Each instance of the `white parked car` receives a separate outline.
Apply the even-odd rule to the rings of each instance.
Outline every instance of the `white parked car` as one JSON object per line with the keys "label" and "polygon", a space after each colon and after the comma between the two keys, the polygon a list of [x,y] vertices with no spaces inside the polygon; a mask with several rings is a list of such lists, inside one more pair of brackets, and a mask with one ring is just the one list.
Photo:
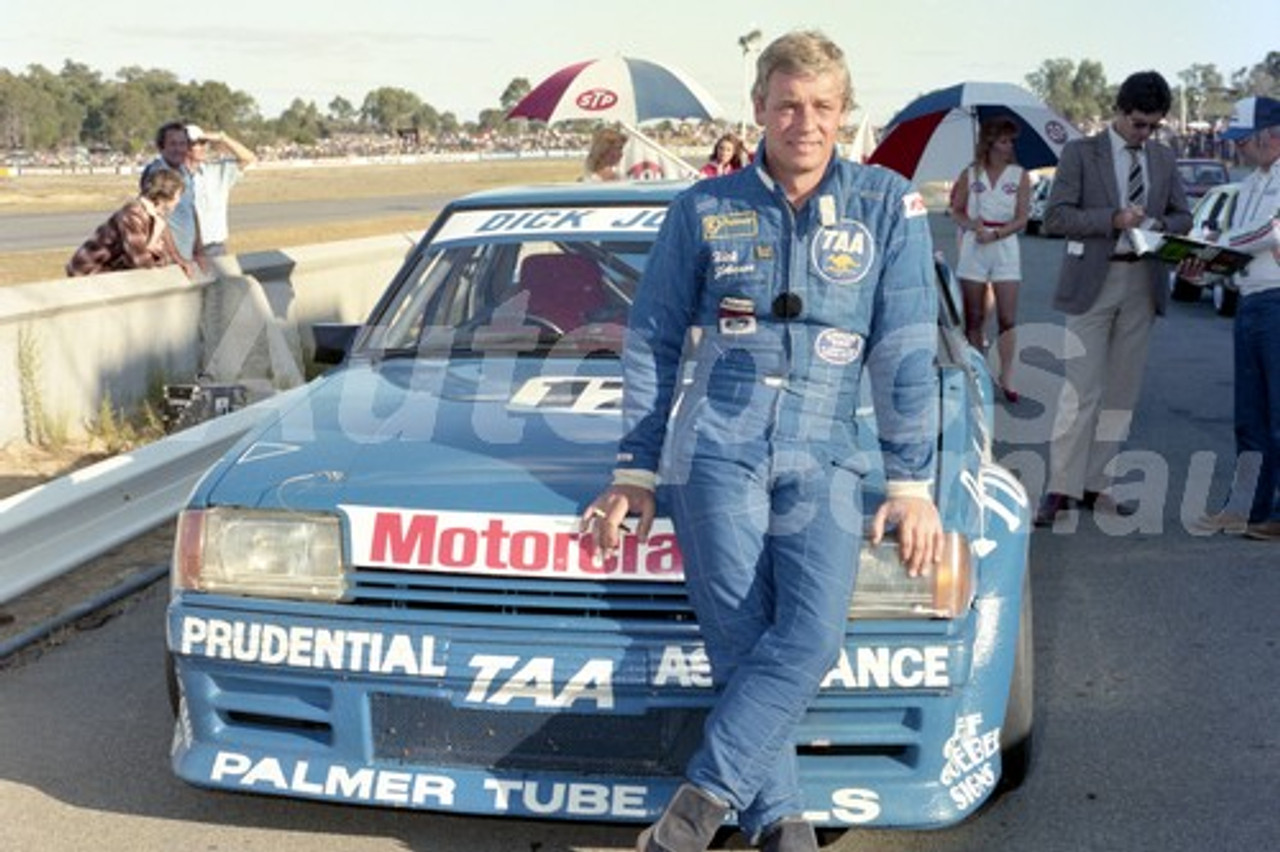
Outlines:
{"label": "white parked car", "polygon": [[1028,218],[1025,230],[1026,234],[1033,236],[1043,234],[1043,223],[1053,182],[1053,177],[1043,177],[1033,185],[1029,202]]}
{"label": "white parked car", "polygon": [[[1234,316],[1239,295],[1232,276],[1215,276],[1207,275],[1196,281],[1191,281],[1180,276],[1176,267],[1169,267],[1168,278],[1171,298],[1177,301],[1195,302],[1200,300],[1204,291],[1211,292],[1215,309],[1222,316]],[[1239,183],[1229,183],[1216,186],[1208,190],[1193,207],[1193,219],[1191,233],[1218,232],[1228,225],[1235,205],[1239,187]]]}

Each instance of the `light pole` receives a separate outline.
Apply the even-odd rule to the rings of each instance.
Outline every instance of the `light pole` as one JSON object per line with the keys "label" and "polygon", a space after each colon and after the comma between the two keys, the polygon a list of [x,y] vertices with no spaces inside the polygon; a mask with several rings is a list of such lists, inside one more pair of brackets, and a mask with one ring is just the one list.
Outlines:
{"label": "light pole", "polygon": [[738,43],[743,53],[743,95],[739,137],[745,145],[746,139],[746,132],[745,128],[751,105],[751,68],[750,55],[758,50],[762,37],[762,33],[757,27],[739,38]]}

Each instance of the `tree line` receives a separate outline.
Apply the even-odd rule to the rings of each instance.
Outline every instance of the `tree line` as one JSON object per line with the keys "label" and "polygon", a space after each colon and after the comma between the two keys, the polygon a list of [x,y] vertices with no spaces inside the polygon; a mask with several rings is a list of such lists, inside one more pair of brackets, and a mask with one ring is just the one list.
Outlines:
{"label": "tree line", "polygon": [[[404,88],[382,87],[368,92],[359,107],[342,97],[334,97],[322,111],[315,102],[297,98],[276,118],[263,117],[254,97],[218,81],[182,81],[170,71],[128,65],[109,78],[89,66],[68,59],[57,73],[35,64],[18,74],[0,67],[0,150],[54,151],[74,146],[133,155],[152,150],[155,128],[176,117],[208,127],[230,130],[252,144],[293,143],[305,146],[342,133],[412,134],[421,137],[471,136],[482,133],[521,133],[528,124],[508,121],[505,114],[532,88],[526,77],[514,78],[501,93],[494,108],[482,110],[475,122],[461,122],[453,112],[441,111]],[[1280,51],[1272,51],[1260,62],[1225,75],[1212,64],[1194,64],[1178,74],[1172,117],[1211,121],[1229,114],[1233,100],[1253,93],[1280,97]],[[1049,59],[1024,79],[1028,87],[1064,116],[1080,126],[1102,119],[1110,113],[1116,87],[1108,83],[1102,64],[1093,60]]]}
{"label": "tree line", "polygon": [[[1280,51],[1270,51],[1261,62],[1235,70],[1227,77],[1213,64],[1193,64],[1176,75],[1178,79],[1168,81],[1174,89],[1174,100],[1170,118],[1212,122],[1231,115],[1233,101],[1252,94],[1280,98]],[[1093,60],[1082,60],[1078,64],[1068,59],[1047,59],[1037,70],[1026,76],[1027,86],[1054,109],[1077,125],[1083,126],[1105,119],[1111,112],[1118,85],[1108,84],[1102,64]]]}
{"label": "tree line", "polygon": [[323,112],[314,103],[297,98],[275,118],[264,118],[254,97],[218,81],[182,81],[170,71],[132,66],[121,68],[112,79],[82,63],[67,60],[57,74],[38,64],[19,74],[0,68],[0,150],[49,151],[79,146],[131,155],[153,150],[155,129],[174,118],[211,128],[224,129],[253,144],[276,143],[310,144],[335,134],[354,132],[393,133],[411,131],[432,135],[456,133],[466,130],[453,113],[439,111],[406,89],[385,86],[368,92],[359,108],[343,97],[334,97]]}

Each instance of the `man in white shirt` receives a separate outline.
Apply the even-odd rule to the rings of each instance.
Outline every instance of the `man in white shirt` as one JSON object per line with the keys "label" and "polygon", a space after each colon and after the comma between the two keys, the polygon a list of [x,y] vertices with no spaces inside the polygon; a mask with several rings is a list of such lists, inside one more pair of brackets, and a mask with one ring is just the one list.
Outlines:
{"label": "man in white shirt", "polygon": [[205,254],[195,207],[193,176],[187,162],[190,145],[186,125],[176,121],[163,124],[156,133],[157,158],[145,167],[140,178],[140,187],[145,188],[151,174],[157,169],[165,168],[176,172],[183,178],[184,189],[177,205],[166,219],[180,258],[180,262],[187,275],[193,278],[208,270],[208,260]]}
{"label": "man in white shirt", "polygon": [[[231,189],[241,178],[244,171],[257,161],[256,155],[240,142],[224,132],[206,132],[197,125],[191,124],[185,127],[190,141],[187,156],[187,166],[191,174],[194,187],[193,198],[205,254],[212,257],[225,254],[228,234],[228,208]],[[216,155],[210,158],[210,149],[217,149]]]}
{"label": "man in white shirt", "polygon": [[1255,467],[1258,475],[1246,517],[1234,508],[1243,502],[1242,494],[1234,494],[1226,509],[1198,521],[1196,527],[1204,531],[1243,532],[1247,538],[1280,542],[1280,100],[1258,96],[1239,100],[1223,137],[1234,141],[1243,157],[1256,167],[1241,184],[1229,229],[1220,235],[1219,242],[1254,255],[1252,262],[1235,277],[1240,296],[1234,327],[1234,415],[1237,456],[1236,484],[1250,480]]}

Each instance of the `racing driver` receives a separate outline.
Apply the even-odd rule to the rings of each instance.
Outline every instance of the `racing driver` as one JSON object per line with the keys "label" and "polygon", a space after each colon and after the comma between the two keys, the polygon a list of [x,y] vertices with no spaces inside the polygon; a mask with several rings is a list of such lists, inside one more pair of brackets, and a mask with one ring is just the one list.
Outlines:
{"label": "racing driver", "polygon": [[[854,164],[835,155],[836,135],[852,105],[852,86],[842,50],[819,32],[794,32],[778,38],[759,56],[752,100],[764,137],[752,166],[727,176],[702,180],[676,198],[666,216],[632,308],[624,356],[624,428],[613,483],[584,510],[583,523],[606,554],[619,546],[619,528],[628,514],[639,515],[636,535],[646,538],[656,510],[655,490],[660,478],[683,556],[686,583],[710,660],[718,697],[682,783],[660,817],[637,840],[641,852],[701,852],[731,811],[752,843],[772,852],[816,851],[816,833],[805,820],[791,734],[836,659],[843,640],[863,526],[860,482],[875,462],[856,449],[861,376],[867,374],[879,432],[887,495],[868,527],[873,543],[895,525],[905,570],[917,576],[941,558],[944,536],[930,493],[937,427],[936,312],[932,251],[924,204],[904,179],[886,170]],[[686,338],[690,339],[691,382],[676,399]]]}

